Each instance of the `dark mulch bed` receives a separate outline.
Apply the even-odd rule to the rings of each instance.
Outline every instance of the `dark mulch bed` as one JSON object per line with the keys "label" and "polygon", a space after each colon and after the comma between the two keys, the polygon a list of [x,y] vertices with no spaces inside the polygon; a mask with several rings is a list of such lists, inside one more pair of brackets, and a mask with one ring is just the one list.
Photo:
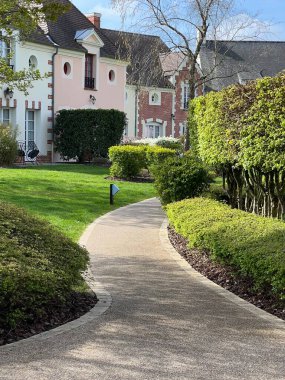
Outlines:
{"label": "dark mulch bed", "polygon": [[0,346],[6,344],[21,340],[40,333],[54,328],[76,319],[82,316],[95,306],[98,300],[95,294],[91,291],[87,293],[79,293],[73,292],[70,296],[65,305],[59,304],[56,302],[49,304],[41,317],[36,317],[31,314],[29,320],[29,321],[18,326],[12,330],[8,330],[0,327]]}
{"label": "dark mulch bed", "polygon": [[105,179],[115,181],[129,182],[144,183],[153,183],[154,181],[154,179],[148,176],[142,176],[130,178],[129,179],[125,178],[114,177],[108,176],[109,177],[105,177]]}
{"label": "dark mulch bed", "polygon": [[252,289],[252,283],[250,279],[238,277],[233,271],[231,267],[226,267],[212,261],[211,260],[208,253],[204,251],[196,249],[189,249],[187,246],[187,240],[177,233],[173,229],[169,227],[168,230],[169,239],[173,246],[186,261],[195,269],[209,279],[219,285],[258,307],[284,320],[285,320],[285,303],[280,302],[276,297],[269,292],[257,292]]}

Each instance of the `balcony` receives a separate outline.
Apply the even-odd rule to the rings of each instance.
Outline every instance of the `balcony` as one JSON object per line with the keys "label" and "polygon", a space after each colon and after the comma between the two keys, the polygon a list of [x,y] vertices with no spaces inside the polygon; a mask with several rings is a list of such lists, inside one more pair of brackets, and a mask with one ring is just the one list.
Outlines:
{"label": "balcony", "polygon": [[85,77],[85,88],[88,89],[93,89],[94,91],[95,87],[95,78]]}

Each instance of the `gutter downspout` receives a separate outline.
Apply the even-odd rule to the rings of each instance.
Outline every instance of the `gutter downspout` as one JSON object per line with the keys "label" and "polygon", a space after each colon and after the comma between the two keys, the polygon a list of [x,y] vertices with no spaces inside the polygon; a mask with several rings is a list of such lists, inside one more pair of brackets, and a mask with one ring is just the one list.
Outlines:
{"label": "gutter downspout", "polygon": [[54,136],[55,118],[55,58],[58,53],[59,49],[59,46],[56,46],[56,50],[54,54],[52,56],[52,163],[54,163]]}
{"label": "gutter downspout", "polygon": [[137,121],[138,117],[138,88],[136,88],[135,93],[135,124],[134,133],[136,139],[137,136],[137,131],[138,119]]}

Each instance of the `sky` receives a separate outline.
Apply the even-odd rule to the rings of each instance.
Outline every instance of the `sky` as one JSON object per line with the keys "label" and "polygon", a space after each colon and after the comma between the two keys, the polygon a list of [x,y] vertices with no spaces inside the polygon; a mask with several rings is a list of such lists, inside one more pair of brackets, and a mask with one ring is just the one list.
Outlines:
{"label": "sky", "polygon": [[[261,20],[270,24],[271,33],[265,38],[272,40],[281,40],[285,41],[285,0],[237,0],[238,5],[241,13],[245,12]],[[83,13],[97,12],[102,14],[101,24],[103,28],[120,29],[122,25],[119,13],[112,8],[109,0],[71,0]]]}

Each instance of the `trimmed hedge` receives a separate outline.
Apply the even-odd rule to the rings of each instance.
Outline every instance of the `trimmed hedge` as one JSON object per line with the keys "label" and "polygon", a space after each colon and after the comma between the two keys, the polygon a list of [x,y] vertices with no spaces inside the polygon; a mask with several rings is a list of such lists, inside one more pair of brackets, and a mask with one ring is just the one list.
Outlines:
{"label": "trimmed hedge", "polygon": [[18,323],[36,315],[40,315],[50,302],[55,302],[63,303],[74,287],[83,284],[81,273],[86,269],[88,261],[88,253],[52,227],[46,222],[31,216],[26,211],[11,205],[0,203],[0,311],[0,326],[15,327]]}
{"label": "trimmed hedge", "polygon": [[157,146],[149,146],[146,150],[146,156],[148,167],[152,165],[157,165],[162,163],[168,158],[177,156],[176,155],[176,151],[173,149],[166,148]]}
{"label": "trimmed hedge", "polygon": [[80,109],[78,110],[60,110],[56,118],[55,133],[56,137],[55,142],[56,149],[61,155],[67,159],[77,159],[81,162],[87,158],[92,159],[95,157],[107,157],[109,146],[118,145],[121,141],[126,122],[126,117],[125,113],[114,109],[108,110],[98,109],[94,110],[90,109]]}
{"label": "trimmed hedge", "polygon": [[146,158],[145,147],[141,146],[114,146],[109,149],[109,157],[112,163],[110,170],[110,175],[115,177],[124,178],[129,178],[133,177],[138,176],[141,170],[146,167]]}
{"label": "trimmed hedge", "polygon": [[285,103],[285,74],[283,73],[275,77],[265,77],[242,85],[238,84],[226,88],[219,92],[212,92],[203,97],[196,98],[190,102],[188,122],[189,124],[192,149],[198,154],[205,163],[219,169],[222,173],[224,178],[224,184],[231,206],[268,217],[276,217],[280,219],[285,219],[285,123],[284,115]]}
{"label": "trimmed hedge", "polygon": [[0,124],[0,165],[9,166],[13,164],[15,162],[17,157],[18,147],[16,136],[16,132],[13,128],[9,126],[5,126]]}
{"label": "trimmed hedge", "polygon": [[113,176],[123,178],[130,178],[135,177],[139,175],[142,169],[148,169],[151,165],[156,164],[163,162],[166,158],[175,156],[176,154],[175,150],[160,147],[156,146],[143,146],[124,145],[120,146],[114,146],[109,149],[109,157],[112,163],[110,170],[110,174]]}
{"label": "trimmed hedge", "polygon": [[199,196],[203,191],[207,190],[209,186],[210,178],[207,171],[199,160],[191,155],[183,157],[169,157],[163,162],[158,162],[158,164],[151,167],[151,172],[155,179],[155,185],[162,203],[165,204],[181,200],[187,198]]}
{"label": "trimmed hedge", "polygon": [[168,218],[175,230],[189,241],[189,247],[195,247],[209,250],[212,259],[231,266],[239,273],[252,279],[256,289],[269,289],[281,299],[285,299],[285,224],[279,220],[268,219],[231,208],[216,201],[202,198],[190,199],[166,206]]}

